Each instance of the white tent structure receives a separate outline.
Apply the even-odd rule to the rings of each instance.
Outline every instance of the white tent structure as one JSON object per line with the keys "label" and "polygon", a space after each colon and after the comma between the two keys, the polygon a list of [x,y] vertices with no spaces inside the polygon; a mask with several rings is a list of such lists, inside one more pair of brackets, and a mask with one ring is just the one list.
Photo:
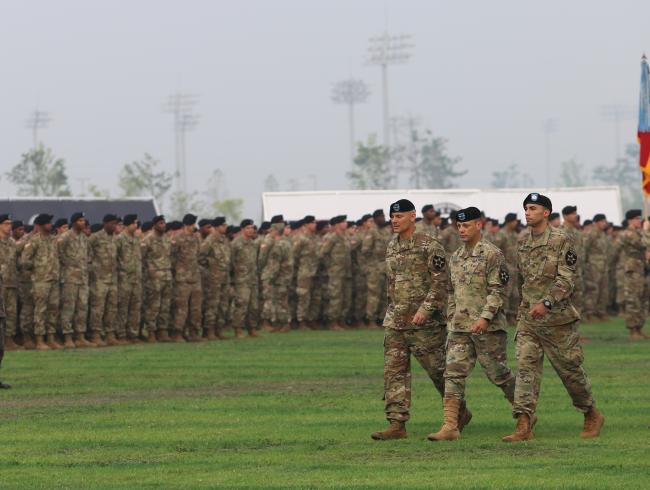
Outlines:
{"label": "white tent structure", "polygon": [[501,220],[510,212],[517,212],[520,218],[524,219],[522,204],[525,197],[530,191],[538,192],[548,196],[553,201],[554,211],[560,212],[565,205],[576,205],[582,220],[591,219],[598,213],[604,213],[610,221],[619,224],[623,216],[619,186],[596,186],[589,187],[538,189],[449,189],[322,191],[284,192],[269,192],[262,195],[264,220],[269,220],[273,215],[282,214],[286,220],[298,220],[308,214],[314,215],[319,219],[327,219],[338,214],[347,214],[352,220],[381,207],[387,214],[389,204],[401,198],[410,199],[415,205],[418,212],[424,204],[433,204],[444,216],[451,211],[474,205],[484,211],[487,216]]}

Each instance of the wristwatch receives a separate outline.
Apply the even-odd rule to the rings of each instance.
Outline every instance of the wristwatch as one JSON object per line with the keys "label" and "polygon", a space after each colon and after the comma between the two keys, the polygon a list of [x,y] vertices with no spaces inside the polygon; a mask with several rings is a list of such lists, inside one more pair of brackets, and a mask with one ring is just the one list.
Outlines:
{"label": "wristwatch", "polygon": [[552,309],[552,305],[550,301],[548,300],[543,300],[542,303],[548,310],[550,310]]}

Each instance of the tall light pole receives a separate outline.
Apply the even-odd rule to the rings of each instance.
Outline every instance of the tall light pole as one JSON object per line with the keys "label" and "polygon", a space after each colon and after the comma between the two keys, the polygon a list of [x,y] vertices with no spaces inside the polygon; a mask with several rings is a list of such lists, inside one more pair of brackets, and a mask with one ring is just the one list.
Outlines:
{"label": "tall light pole", "polygon": [[545,138],[545,159],[546,181],[546,187],[550,189],[551,183],[551,138],[551,134],[555,133],[557,129],[557,120],[552,118],[548,118],[543,121],[542,126],[542,130],[544,134]]}
{"label": "tall light pole", "polygon": [[634,111],[631,107],[619,104],[612,104],[601,107],[601,116],[606,120],[614,123],[615,135],[615,157],[617,161],[621,157],[620,148],[620,126],[622,122],[633,119],[634,115]]}
{"label": "tall light pole", "polygon": [[350,146],[350,160],[354,163],[355,153],[355,140],[354,107],[355,105],[366,101],[370,93],[368,86],[364,81],[350,78],[346,80],[340,81],[333,86],[331,98],[334,103],[339,104],[346,104],[348,107]]}
{"label": "tall light pole", "polygon": [[403,64],[407,62],[410,57],[409,51],[414,45],[409,43],[412,36],[404,34],[392,36],[386,31],[381,35],[369,38],[367,65],[380,65],[382,77],[383,111],[383,142],[385,146],[390,147],[390,125],[389,104],[388,81],[388,65]]}
{"label": "tall light pole", "polygon": [[46,129],[52,120],[48,112],[40,111],[37,107],[30,115],[26,122],[26,127],[32,130],[33,144],[33,150],[37,149],[39,143],[38,138],[38,133],[39,129]]}
{"label": "tall light pole", "polygon": [[192,113],[192,109],[198,102],[198,96],[179,92],[176,92],[168,97],[168,100],[164,110],[173,115],[174,123],[175,145],[176,191],[185,194],[187,193],[186,162],[186,132],[197,126],[199,117]]}

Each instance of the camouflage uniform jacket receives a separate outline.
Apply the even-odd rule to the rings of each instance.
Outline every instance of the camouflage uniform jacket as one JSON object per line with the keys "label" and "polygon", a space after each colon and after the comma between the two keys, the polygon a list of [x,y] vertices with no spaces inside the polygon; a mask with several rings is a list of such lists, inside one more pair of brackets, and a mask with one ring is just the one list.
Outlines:
{"label": "camouflage uniform jacket", "polygon": [[87,285],[89,280],[88,273],[89,256],[88,245],[88,239],[84,233],[77,233],[73,230],[69,230],[57,239],[58,252],[61,269],[61,283],[65,283],[83,285]]}
{"label": "camouflage uniform jacket", "polygon": [[515,271],[517,266],[517,260],[518,238],[516,231],[510,231],[504,228],[499,231],[500,239],[497,245],[503,253],[506,264],[511,271]]}
{"label": "camouflage uniform jacket", "polygon": [[9,236],[0,240],[0,278],[4,287],[7,288],[16,288],[17,286],[18,273],[17,266],[17,245],[13,238]]}
{"label": "camouflage uniform jacket", "polygon": [[266,252],[266,260],[264,264],[258,264],[260,271],[260,277],[262,281],[280,282],[284,284],[288,284],[292,277],[293,271],[292,250],[290,242],[284,238],[276,239],[269,235],[267,235],[262,242],[259,249]]}
{"label": "camouflage uniform jacket", "polygon": [[[521,238],[518,249],[518,266],[522,279],[519,319],[531,326],[559,326],[571,323],[579,319],[579,314],[571,302],[571,296],[573,292],[578,257],[570,237],[561,229],[548,226],[544,233],[537,237],[533,237],[531,229]],[[528,314],[531,307],[545,300],[550,301],[552,308],[541,320],[535,320]]]}
{"label": "camouflage uniform jacket", "polygon": [[60,268],[57,248],[56,239],[53,235],[43,235],[37,233],[29,238],[24,247],[21,255],[19,264],[22,269],[31,273],[31,282],[43,282],[58,281]]}
{"label": "camouflage uniform jacket", "polygon": [[364,234],[361,250],[365,261],[368,267],[384,265],[386,257],[387,244],[386,239],[386,235],[376,228],[372,228]]}
{"label": "camouflage uniform jacket", "polygon": [[428,234],[435,238],[439,238],[439,231],[435,225],[433,224],[427,224],[423,219],[416,224],[416,231],[420,231]]}
{"label": "camouflage uniform jacket", "polygon": [[219,233],[213,233],[201,243],[199,253],[199,262],[205,279],[220,283],[225,283],[229,278],[231,267],[231,252],[230,243],[225,236]]}
{"label": "camouflage uniform jacket", "polygon": [[621,253],[621,263],[624,268],[625,272],[638,271],[644,271],[646,264],[646,260],[645,256],[646,250],[650,248],[650,232],[637,229],[628,228],[619,233],[622,252]]}
{"label": "camouflage uniform jacket", "polygon": [[139,283],[142,276],[142,271],[141,248],[140,244],[141,240],[134,232],[133,236],[126,232],[121,232],[116,241],[117,251],[117,258],[118,278],[120,282],[129,283]]}
{"label": "camouflage uniform jacket", "polygon": [[[446,325],[445,311],[447,300],[447,271],[445,251],[439,241],[426,233],[416,231],[409,239],[403,242],[399,240],[399,235],[395,235],[389,244],[386,253],[388,298],[389,302],[384,322],[384,327],[402,330],[427,328]],[[429,317],[424,325],[419,326],[412,323],[413,316],[419,311]]]}
{"label": "camouflage uniform jacket", "polygon": [[460,247],[461,243],[460,239],[458,235],[458,231],[455,224],[452,223],[444,229],[440,234],[440,240],[446,252],[450,255],[454,252]]}
{"label": "camouflage uniform jacket", "polygon": [[293,243],[293,254],[294,264],[297,270],[297,277],[301,278],[314,277],[316,274],[318,266],[318,245],[315,237],[311,234],[304,233],[297,236],[296,237]]}
{"label": "camouflage uniform jacket", "polygon": [[258,246],[255,241],[239,236],[232,241],[231,253],[233,280],[234,284],[243,284],[256,285],[258,280],[257,276],[258,272],[257,266]]}
{"label": "camouflage uniform jacket", "polygon": [[488,320],[488,331],[505,330],[506,322],[503,307],[505,292],[505,286],[509,279],[509,274],[505,266],[505,260],[502,252],[493,244],[482,238],[470,252],[465,246],[461,246],[451,257],[449,261],[448,304],[447,308],[448,322],[448,330],[452,332],[470,332],[474,323],[480,318]]}
{"label": "camouflage uniform jacket", "polygon": [[334,232],[330,232],[325,237],[321,246],[320,254],[325,263],[328,275],[343,273],[344,275],[351,267],[351,263],[350,244],[345,235]]}
{"label": "camouflage uniform jacket", "polygon": [[117,283],[117,254],[116,239],[115,235],[109,235],[104,229],[92,234],[88,240],[89,249],[90,271],[90,280],[108,284]]}
{"label": "camouflage uniform jacket", "polygon": [[171,242],[169,237],[165,235],[160,235],[154,231],[145,237],[141,243],[141,250],[143,273],[147,280],[158,280],[169,281],[172,279],[171,268]]}
{"label": "camouflage uniform jacket", "polygon": [[196,233],[188,233],[183,230],[171,240],[171,263],[175,282],[192,283],[200,282],[201,278],[198,260],[199,260],[200,236]]}
{"label": "camouflage uniform jacket", "polygon": [[584,259],[585,263],[599,267],[604,269],[607,262],[607,257],[608,239],[606,233],[595,227],[584,236]]}

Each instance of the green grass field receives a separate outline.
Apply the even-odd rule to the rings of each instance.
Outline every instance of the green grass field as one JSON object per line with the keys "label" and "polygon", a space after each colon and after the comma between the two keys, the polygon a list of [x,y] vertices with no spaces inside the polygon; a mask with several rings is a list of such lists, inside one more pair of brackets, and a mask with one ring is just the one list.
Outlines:
{"label": "green grass field", "polygon": [[546,366],[535,441],[509,446],[499,440],[515,426],[508,407],[499,390],[488,383],[479,367],[469,380],[467,398],[475,417],[457,443],[430,443],[424,437],[441,424],[441,402],[419,366],[415,366],[413,407],[408,440],[373,442],[369,433],[385,426],[382,397],[382,331],[311,332],[267,335],[260,339],[192,344],[159,344],[64,352],[11,352],[6,356],[2,376],[15,388],[0,393],[0,488],[476,488],[649,488],[650,475],[650,342],[630,344],[620,319],[607,324],[582,327],[590,341],[585,347],[587,368],[599,406],[607,418],[602,437],[592,441],[578,438],[583,416],[575,411],[552,367]]}

